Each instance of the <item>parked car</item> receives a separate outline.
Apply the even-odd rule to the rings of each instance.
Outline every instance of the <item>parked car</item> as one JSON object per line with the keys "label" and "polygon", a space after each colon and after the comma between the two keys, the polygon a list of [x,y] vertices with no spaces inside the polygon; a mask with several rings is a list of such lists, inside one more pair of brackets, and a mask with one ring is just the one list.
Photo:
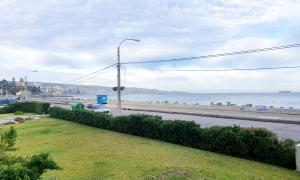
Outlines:
{"label": "parked car", "polygon": [[112,115],[111,110],[107,108],[106,109],[103,105],[97,104],[88,104],[86,107],[86,109],[91,111],[103,113],[110,115]]}
{"label": "parked car", "polygon": [[86,107],[86,109],[91,110],[93,108],[93,104],[88,104]]}

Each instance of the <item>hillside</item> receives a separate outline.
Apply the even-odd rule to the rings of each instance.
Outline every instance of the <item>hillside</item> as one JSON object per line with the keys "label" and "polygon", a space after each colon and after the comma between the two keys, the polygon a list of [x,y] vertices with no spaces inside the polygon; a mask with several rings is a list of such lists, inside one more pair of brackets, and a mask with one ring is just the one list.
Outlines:
{"label": "hillside", "polygon": [[[58,87],[64,90],[72,89],[76,89],[80,91],[82,95],[93,95],[101,93],[106,94],[111,94],[115,93],[112,89],[112,87],[103,86],[89,85],[79,85],[65,84],[53,83],[37,82],[33,82],[40,85],[42,87],[40,88],[51,87]],[[186,93],[184,92],[170,91],[166,91],[154,89],[139,88],[133,87],[126,87],[124,91],[123,90],[123,94],[148,94],[146,93],[153,94],[167,94],[182,93]]]}

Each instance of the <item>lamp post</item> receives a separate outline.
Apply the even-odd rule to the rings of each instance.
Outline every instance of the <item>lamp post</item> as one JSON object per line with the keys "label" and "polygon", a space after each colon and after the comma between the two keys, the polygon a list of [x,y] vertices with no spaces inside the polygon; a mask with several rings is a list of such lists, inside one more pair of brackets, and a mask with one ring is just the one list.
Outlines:
{"label": "lamp post", "polygon": [[121,115],[121,92],[124,88],[121,89],[121,78],[120,71],[121,67],[120,58],[120,48],[123,43],[127,41],[131,41],[138,42],[141,40],[135,39],[125,39],[121,41],[117,49],[118,62],[117,63],[117,88],[116,88],[118,96],[118,115]]}
{"label": "lamp post", "polygon": [[24,77],[25,83],[25,97],[27,101],[28,91],[28,89],[27,82],[28,84],[27,79],[29,73],[34,73],[39,71],[36,70],[33,70],[26,72],[25,79]]}

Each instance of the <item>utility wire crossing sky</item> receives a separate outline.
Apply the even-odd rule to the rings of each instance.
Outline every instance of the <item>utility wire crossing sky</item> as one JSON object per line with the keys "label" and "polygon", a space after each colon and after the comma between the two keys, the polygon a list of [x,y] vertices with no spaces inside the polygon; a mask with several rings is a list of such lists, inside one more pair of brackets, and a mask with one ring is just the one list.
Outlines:
{"label": "utility wire crossing sky", "polygon": [[[268,51],[280,50],[292,48],[300,47],[300,44],[289,44],[291,45],[286,45],[273,47],[256,49],[239,51],[233,52],[229,52],[216,54],[206,55],[194,57],[181,58],[173,59],[159,60],[141,61],[125,62],[120,64],[126,65],[130,64],[151,63],[163,63],[168,62],[170,63],[178,61],[198,60],[201,59],[215,58],[225,56],[230,56],[247,54],[263,52]],[[268,70],[289,69],[293,69],[300,68],[299,64],[298,66],[292,66],[270,67],[248,68],[243,68],[221,69],[197,69],[199,70],[191,69],[175,69],[171,70],[155,69],[151,69],[151,70],[181,72],[193,71],[212,72],[218,72],[239,71],[249,71]],[[70,82],[85,78],[98,73],[104,71],[117,65],[117,63],[110,65],[101,69],[91,73],[71,80],[64,83],[70,83]],[[88,81],[97,77],[98,76],[94,76],[94,77],[89,78],[75,83],[75,85]]]}

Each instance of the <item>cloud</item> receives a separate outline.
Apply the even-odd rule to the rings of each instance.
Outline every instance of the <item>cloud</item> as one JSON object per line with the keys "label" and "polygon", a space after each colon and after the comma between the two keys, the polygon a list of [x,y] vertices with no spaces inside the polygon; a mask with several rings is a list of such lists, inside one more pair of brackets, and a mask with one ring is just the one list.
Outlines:
{"label": "cloud", "polygon": [[[25,72],[32,69],[39,69],[39,74],[32,75],[32,80],[40,81],[63,82],[78,76],[95,71],[116,62],[116,49],[120,41],[125,38],[139,38],[141,43],[127,42],[121,46],[121,62],[178,58],[226,52],[256,48],[261,48],[300,42],[300,37],[296,26],[300,21],[300,3],[295,0],[282,1],[278,0],[246,1],[207,1],[151,0],[147,1],[121,0],[112,1],[104,0],[93,0],[89,1],[79,0],[56,0],[48,1],[30,0],[26,1],[16,0],[2,0],[0,4],[0,67],[3,71],[0,75],[10,79],[12,75],[22,77]],[[191,91],[256,91],[260,90],[269,91],[285,86],[300,90],[296,82],[300,77],[297,71],[288,71],[256,72],[204,73],[171,73],[154,71],[150,69],[208,69],[219,69],[224,68],[296,65],[300,64],[298,49],[285,50],[212,59],[172,63],[134,65],[126,66],[127,85],[131,86]],[[116,76],[114,68],[106,73],[84,83],[114,86]]]}

